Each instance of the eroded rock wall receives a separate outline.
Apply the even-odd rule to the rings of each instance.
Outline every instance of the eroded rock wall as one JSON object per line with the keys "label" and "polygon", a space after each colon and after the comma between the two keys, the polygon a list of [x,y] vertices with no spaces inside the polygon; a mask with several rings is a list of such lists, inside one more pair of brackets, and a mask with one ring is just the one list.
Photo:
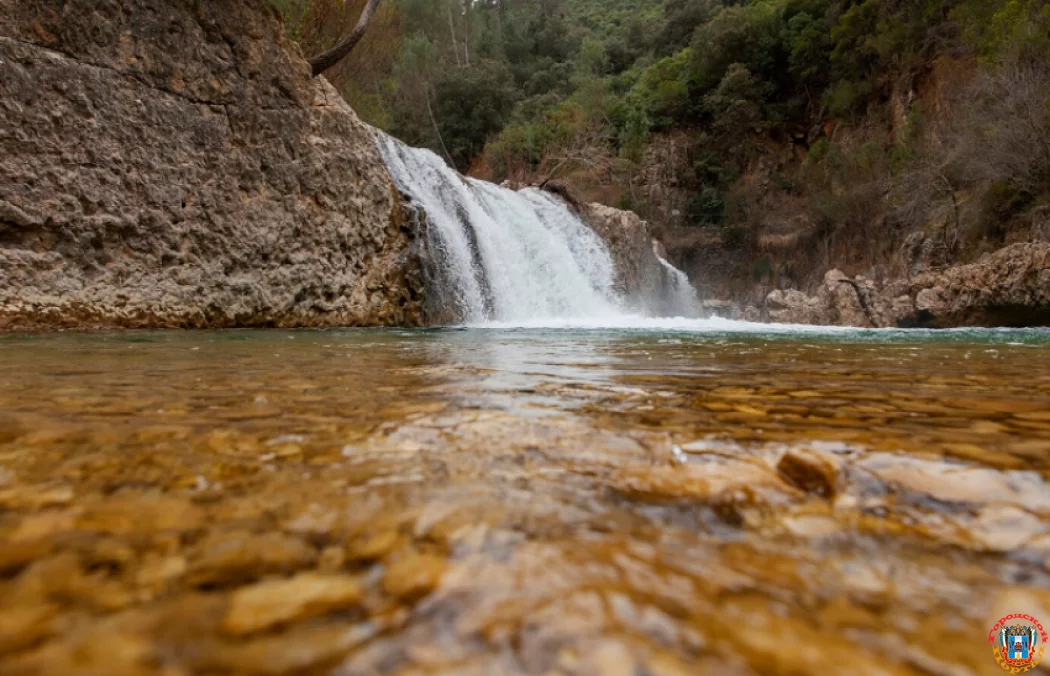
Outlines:
{"label": "eroded rock wall", "polygon": [[583,219],[605,242],[613,258],[617,274],[617,283],[622,293],[632,307],[657,316],[680,314],[684,308],[676,307],[673,289],[674,282],[665,267],[660,264],[660,258],[667,255],[661,244],[653,238],[649,224],[632,211],[621,210],[596,203],[580,204],[576,202],[575,206]]}
{"label": "eroded rock wall", "polygon": [[413,247],[413,227],[374,147],[369,129],[323,79],[311,80],[307,64],[285,38],[276,16],[259,0],[0,0],[0,328],[411,325],[423,323],[422,280]]}
{"label": "eroded rock wall", "polygon": [[1050,243],[1028,243],[1011,245],[983,257],[975,263],[956,266],[934,272],[926,272],[880,286],[861,276],[851,279],[837,269],[829,271],[813,297],[794,289],[772,291],[765,300],[765,308],[769,319],[776,322],[871,327],[914,327],[945,328],[965,326],[999,327],[1050,326]]}

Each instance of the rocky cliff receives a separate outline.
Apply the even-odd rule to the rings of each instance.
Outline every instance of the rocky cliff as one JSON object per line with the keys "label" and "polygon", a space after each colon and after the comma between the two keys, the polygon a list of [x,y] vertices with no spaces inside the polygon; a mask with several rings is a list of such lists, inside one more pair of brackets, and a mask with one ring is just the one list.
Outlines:
{"label": "rocky cliff", "polygon": [[0,329],[99,326],[156,327],[411,325],[423,323],[422,289],[411,224],[372,143],[369,129],[323,79],[310,80],[308,66],[284,37],[277,17],[259,0],[0,0]]}
{"label": "rocky cliff", "polygon": [[675,279],[666,264],[661,264],[661,260],[666,261],[666,254],[661,243],[653,237],[649,224],[632,211],[621,210],[596,203],[580,203],[571,198],[566,198],[584,220],[606,243],[617,271],[617,282],[621,292],[632,307],[655,316],[670,316],[693,315],[699,311],[699,306],[693,307],[695,298],[691,289],[685,299],[677,285],[689,286],[688,280],[683,276],[680,281]]}
{"label": "rocky cliff", "polygon": [[653,250],[652,239],[648,224],[634,213],[595,203],[575,205],[580,216],[603,239],[613,258],[617,274],[617,284],[624,296],[637,306],[648,306],[657,295],[661,282],[661,273],[659,263]]}

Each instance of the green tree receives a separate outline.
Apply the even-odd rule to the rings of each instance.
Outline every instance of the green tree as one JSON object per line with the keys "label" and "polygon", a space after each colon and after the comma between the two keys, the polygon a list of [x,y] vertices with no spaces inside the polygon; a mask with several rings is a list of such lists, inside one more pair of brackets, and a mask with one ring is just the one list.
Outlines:
{"label": "green tree", "polygon": [[504,64],[493,61],[486,61],[473,66],[448,70],[436,84],[436,101],[433,110],[444,145],[455,166],[462,171],[468,169],[474,157],[480,154],[489,138],[497,134],[507,122],[517,97],[512,76]]}

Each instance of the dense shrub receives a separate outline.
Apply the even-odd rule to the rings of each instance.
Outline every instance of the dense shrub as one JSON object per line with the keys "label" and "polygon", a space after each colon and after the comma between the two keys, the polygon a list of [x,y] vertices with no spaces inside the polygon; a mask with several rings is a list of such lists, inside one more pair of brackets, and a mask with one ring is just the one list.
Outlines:
{"label": "dense shrub", "polygon": [[723,193],[716,186],[704,185],[699,192],[690,196],[686,204],[685,212],[689,223],[698,226],[720,225],[724,222],[726,205]]}

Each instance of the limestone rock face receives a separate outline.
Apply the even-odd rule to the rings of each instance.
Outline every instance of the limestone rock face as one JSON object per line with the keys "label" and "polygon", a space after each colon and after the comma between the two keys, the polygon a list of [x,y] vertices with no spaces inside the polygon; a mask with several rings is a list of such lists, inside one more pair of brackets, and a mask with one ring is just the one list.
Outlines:
{"label": "limestone rock face", "polygon": [[826,309],[817,298],[812,298],[797,289],[778,290],[771,291],[764,302],[771,321],[779,323],[804,324],[823,325],[829,322]]}
{"label": "limestone rock face", "polygon": [[1013,244],[988,255],[973,264],[953,267],[935,275],[925,276],[914,289],[915,313],[911,318],[914,324],[935,327],[962,326],[1007,326],[1050,325],[1050,242]]}
{"label": "limestone rock face", "polygon": [[635,300],[646,299],[659,288],[662,278],[661,270],[648,224],[635,213],[595,203],[582,205],[581,212],[584,220],[601,236],[613,257],[619,278],[617,282],[625,294]]}
{"label": "limestone rock face", "polygon": [[276,16],[259,0],[38,0],[0,0],[0,328],[46,328],[66,326],[194,327],[248,326],[411,325],[423,323],[421,278],[413,244],[413,227],[374,147],[370,130],[323,79],[310,80],[308,66],[284,36]]}
{"label": "limestone rock face", "polygon": [[604,240],[613,258],[618,277],[617,282],[621,291],[632,304],[656,315],[674,314],[679,308],[671,307],[669,301],[674,295],[672,288],[675,282],[669,276],[668,270],[661,264],[660,259],[666,259],[666,253],[661,243],[653,238],[649,224],[634,212],[615,208],[596,203],[575,205],[584,221]]}
{"label": "limestone rock face", "polygon": [[940,272],[926,272],[905,280],[898,280],[880,289],[871,281],[861,276],[851,279],[838,270],[829,271],[814,297],[795,289],[775,290],[766,297],[765,310],[771,321],[785,323],[822,324],[867,327],[918,327],[945,328],[959,326],[1050,326],[1050,243],[1027,243],[1008,246],[984,257],[976,263],[952,267]]}

